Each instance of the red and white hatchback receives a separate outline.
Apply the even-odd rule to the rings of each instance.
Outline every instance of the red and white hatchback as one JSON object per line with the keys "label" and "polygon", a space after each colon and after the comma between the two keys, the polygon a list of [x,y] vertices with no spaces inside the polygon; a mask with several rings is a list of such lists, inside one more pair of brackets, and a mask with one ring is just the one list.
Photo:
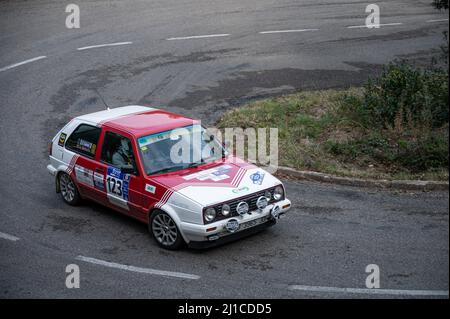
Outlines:
{"label": "red and white hatchback", "polygon": [[50,164],[46,167],[56,180],[56,190],[69,205],[76,205],[83,198],[93,200],[149,224],[149,230],[161,247],[175,250],[185,243],[192,247],[207,247],[232,240],[258,231],[275,224],[280,216],[290,208],[291,203],[286,197],[284,187],[279,180],[264,170],[230,155],[213,136],[207,135],[206,130],[198,121],[165,111],[141,106],[126,106],[76,117],[60,130],[50,145]]}

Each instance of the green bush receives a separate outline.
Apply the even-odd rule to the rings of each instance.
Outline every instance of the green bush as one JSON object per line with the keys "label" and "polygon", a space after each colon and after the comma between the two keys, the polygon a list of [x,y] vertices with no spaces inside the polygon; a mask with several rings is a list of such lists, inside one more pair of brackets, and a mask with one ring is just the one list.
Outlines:
{"label": "green bush", "polygon": [[378,134],[374,133],[366,137],[339,143],[334,141],[327,141],[325,144],[325,150],[345,162],[351,162],[360,166],[365,165],[368,161],[372,164],[376,163],[392,167],[406,169],[412,172],[421,172],[437,168],[443,168],[448,167],[449,163],[448,138],[445,134],[432,132],[422,137],[416,138],[401,137],[395,141],[390,140],[386,135]]}
{"label": "green bush", "polygon": [[366,124],[370,124],[376,127],[381,127],[385,128],[395,126],[395,122],[399,112],[405,123],[413,121],[409,124],[415,125],[419,123],[428,123],[433,127],[440,127],[448,122],[449,111],[448,104],[448,71],[440,70],[434,70],[424,71],[412,68],[404,63],[391,63],[384,70],[380,77],[369,80],[365,87],[364,97],[362,103],[356,111],[361,116],[360,120]]}
{"label": "green bush", "polygon": [[395,159],[396,162],[412,171],[424,171],[435,168],[444,167],[448,167],[449,163],[448,141],[448,137],[436,134],[431,134],[429,135],[417,140],[405,141],[404,145],[401,146],[398,154]]}
{"label": "green bush", "polygon": [[310,91],[254,102],[242,108],[236,109],[225,114],[217,125],[221,128],[237,126],[244,127],[279,127],[279,164],[296,168],[320,171],[338,175],[379,178],[431,179],[448,180],[449,109],[448,90],[448,70],[440,69],[438,64],[434,64],[425,70],[413,68],[403,63],[392,63],[387,66],[379,77],[371,80],[362,88],[355,88],[339,91],[332,90]]}
{"label": "green bush", "polygon": [[381,136],[374,134],[363,138],[343,142],[327,141],[325,144],[325,149],[330,153],[336,156],[340,157],[340,159],[346,162],[365,162],[367,158],[373,159],[373,162],[389,162],[393,159],[392,150],[387,140]]}
{"label": "green bush", "polygon": [[364,135],[343,143],[329,142],[325,146],[328,152],[340,158],[345,162],[354,161],[363,164],[368,157],[379,164],[406,169],[412,172],[419,172],[437,168],[443,168],[448,167],[448,130],[449,110],[448,87],[448,70],[433,68],[426,70],[415,69],[408,65],[396,62],[388,64],[379,78],[369,80],[365,86],[362,96],[344,95],[340,100],[339,111],[342,117],[360,124],[365,130]]}

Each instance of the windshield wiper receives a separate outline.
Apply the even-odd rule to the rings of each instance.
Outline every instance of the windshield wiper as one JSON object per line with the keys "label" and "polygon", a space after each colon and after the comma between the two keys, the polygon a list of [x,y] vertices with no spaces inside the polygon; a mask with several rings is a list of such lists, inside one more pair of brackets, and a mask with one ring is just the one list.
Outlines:
{"label": "windshield wiper", "polygon": [[156,174],[165,173],[177,170],[183,169],[196,167],[201,165],[205,163],[205,161],[203,158],[198,162],[193,162],[186,165],[181,165],[170,167],[165,168],[158,170],[157,171],[148,173],[148,175],[152,175]]}
{"label": "windshield wiper", "polygon": [[196,167],[200,165],[205,163],[205,160],[202,158],[200,162],[194,162],[187,165],[186,168],[191,168]]}
{"label": "windshield wiper", "polygon": [[157,174],[170,172],[176,170],[182,169],[186,167],[184,166],[178,165],[180,166],[176,166],[164,168],[153,172],[151,172],[147,175],[152,175]]}

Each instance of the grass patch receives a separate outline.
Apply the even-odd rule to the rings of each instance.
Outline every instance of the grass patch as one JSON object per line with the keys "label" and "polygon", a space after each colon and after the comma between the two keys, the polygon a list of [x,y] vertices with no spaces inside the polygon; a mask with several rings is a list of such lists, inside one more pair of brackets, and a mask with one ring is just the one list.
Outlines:
{"label": "grass patch", "polygon": [[218,123],[218,128],[235,127],[277,127],[279,131],[279,164],[302,170],[311,170],[343,176],[382,179],[448,180],[448,71],[437,70],[427,71],[415,70],[406,65],[397,63],[388,65],[380,78],[370,80],[364,87],[345,90],[333,90],[311,91],[257,101],[227,112]]}

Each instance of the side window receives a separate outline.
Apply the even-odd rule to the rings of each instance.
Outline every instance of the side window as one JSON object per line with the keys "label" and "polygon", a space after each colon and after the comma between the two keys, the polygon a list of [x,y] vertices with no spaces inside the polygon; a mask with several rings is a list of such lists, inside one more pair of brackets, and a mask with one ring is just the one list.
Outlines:
{"label": "side window", "polygon": [[101,161],[111,165],[118,168],[129,167],[136,169],[135,158],[133,153],[131,141],[127,138],[121,135],[111,132],[107,131],[104,138],[103,143],[101,154]]}
{"label": "side window", "polygon": [[80,124],[70,136],[67,140],[65,145],[67,149],[71,150],[74,152],[90,157],[94,157],[98,143],[101,131],[101,128],[85,124]]}

